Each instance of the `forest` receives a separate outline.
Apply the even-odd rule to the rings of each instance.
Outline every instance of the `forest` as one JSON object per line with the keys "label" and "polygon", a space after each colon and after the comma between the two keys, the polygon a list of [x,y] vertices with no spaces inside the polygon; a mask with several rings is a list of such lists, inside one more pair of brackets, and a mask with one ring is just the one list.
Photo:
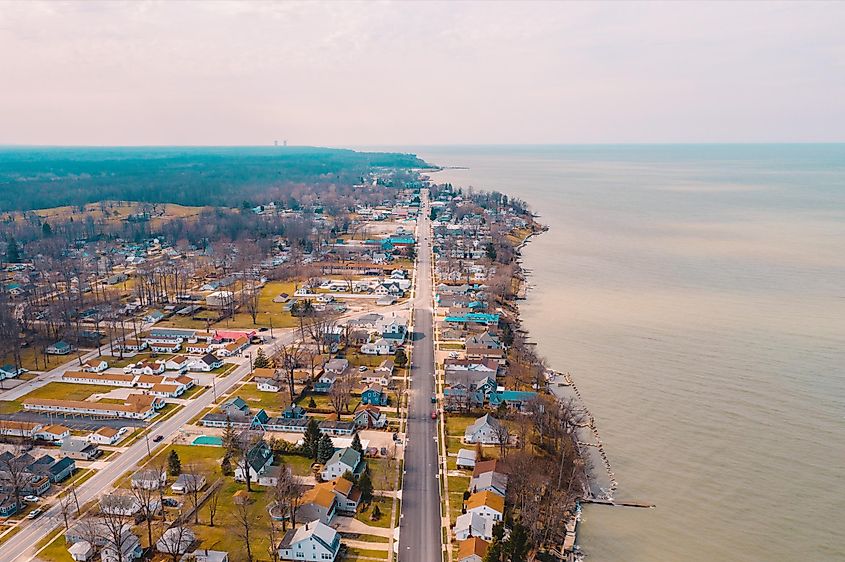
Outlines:
{"label": "forest", "polygon": [[364,152],[343,149],[286,147],[142,147],[94,148],[0,147],[0,211],[22,211],[69,205],[74,206],[108,200],[116,200],[203,206],[239,206],[243,201],[261,197],[266,191],[307,183],[313,186],[350,185],[358,183],[370,172],[383,168],[397,170],[430,167],[413,154]]}

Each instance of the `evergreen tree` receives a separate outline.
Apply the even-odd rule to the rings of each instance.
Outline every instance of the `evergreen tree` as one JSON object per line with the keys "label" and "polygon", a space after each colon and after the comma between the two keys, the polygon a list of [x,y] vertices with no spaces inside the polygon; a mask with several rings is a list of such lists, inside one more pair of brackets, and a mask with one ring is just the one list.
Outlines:
{"label": "evergreen tree", "polygon": [[371,514],[371,520],[376,521],[380,519],[381,515],[381,511],[378,505],[375,505]]}
{"label": "evergreen tree", "polygon": [[302,450],[304,455],[312,459],[317,459],[319,444],[321,437],[321,433],[316,419],[312,417],[308,422],[303,440]]}
{"label": "evergreen tree", "polygon": [[42,225],[42,235],[44,238],[51,237],[52,235],[52,228],[50,224],[46,222],[45,221]]}
{"label": "evergreen tree", "polygon": [[171,450],[168,456],[168,474],[171,476],[177,476],[181,474],[181,462],[179,456],[175,450]]}
{"label": "evergreen tree", "polygon": [[221,462],[221,473],[225,476],[230,476],[234,474],[234,472],[231,463],[230,454],[226,453],[223,458]]}
{"label": "evergreen tree", "polygon": [[255,368],[270,368],[272,365],[270,359],[267,357],[262,348],[259,348],[255,359],[253,364]]}
{"label": "evergreen tree", "polygon": [[317,460],[321,463],[326,463],[331,458],[334,453],[334,446],[331,439],[327,434],[323,434],[320,439],[317,449]]}
{"label": "evergreen tree", "polygon": [[311,395],[308,403],[308,407],[309,409],[313,409],[317,408],[317,404],[313,396],[312,397]]}
{"label": "evergreen tree", "polygon": [[363,455],[363,447],[359,436],[357,432],[356,432],[354,436],[350,447]]}
{"label": "evergreen tree", "polygon": [[227,414],[226,426],[222,436],[222,444],[226,451],[226,455],[230,456],[234,455],[237,449],[237,433]]}
{"label": "evergreen tree", "polygon": [[394,362],[397,367],[403,368],[406,366],[408,359],[404,349],[400,348],[395,352]]}
{"label": "evergreen tree", "polygon": [[20,250],[17,242],[14,237],[10,237],[7,243],[6,261],[10,263],[18,263],[21,261]]}
{"label": "evergreen tree", "polygon": [[358,486],[361,491],[361,499],[363,503],[370,503],[373,498],[373,487],[371,479],[368,470],[360,477],[358,482]]}

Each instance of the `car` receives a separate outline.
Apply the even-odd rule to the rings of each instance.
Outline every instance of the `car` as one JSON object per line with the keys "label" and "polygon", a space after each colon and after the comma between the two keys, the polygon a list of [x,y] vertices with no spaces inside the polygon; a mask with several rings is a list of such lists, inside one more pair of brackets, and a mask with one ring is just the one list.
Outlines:
{"label": "car", "polygon": [[28,495],[23,498],[25,502],[33,503],[37,502],[41,499],[37,496],[33,495]]}
{"label": "car", "polygon": [[268,328],[266,327],[262,327],[257,331],[261,332],[265,332],[268,331]]}
{"label": "car", "polygon": [[432,411],[431,414],[431,419],[437,419],[437,413],[436,411]]}
{"label": "car", "polygon": [[382,456],[387,456],[388,452],[387,448],[386,447],[382,447],[380,450],[381,457]]}
{"label": "car", "polygon": [[174,499],[170,498],[165,498],[162,500],[162,504],[166,507],[177,507],[179,506],[179,502]]}
{"label": "car", "polygon": [[161,435],[156,435],[153,439],[154,442],[159,442],[163,440],[165,438]]}
{"label": "car", "polygon": [[449,358],[452,359],[457,359],[458,357],[458,353],[454,351],[449,353]]}
{"label": "car", "polygon": [[41,515],[44,511],[40,508],[37,508],[31,512],[27,515],[27,519],[34,519]]}

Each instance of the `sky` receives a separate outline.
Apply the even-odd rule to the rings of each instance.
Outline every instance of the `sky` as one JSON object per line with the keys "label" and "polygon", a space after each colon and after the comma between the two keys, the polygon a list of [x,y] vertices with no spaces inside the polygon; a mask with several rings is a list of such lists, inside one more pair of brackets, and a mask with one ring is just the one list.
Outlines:
{"label": "sky", "polygon": [[95,145],[262,145],[284,140],[293,145],[353,146],[378,145],[717,142],[845,142],[845,3],[697,2],[646,3],[410,2],[45,2],[3,2],[0,8],[0,144]]}

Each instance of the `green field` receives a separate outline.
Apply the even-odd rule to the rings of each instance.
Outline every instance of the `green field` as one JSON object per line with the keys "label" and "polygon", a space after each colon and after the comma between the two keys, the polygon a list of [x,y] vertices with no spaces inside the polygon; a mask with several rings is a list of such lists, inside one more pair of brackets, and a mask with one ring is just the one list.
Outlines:
{"label": "green field", "polygon": [[[356,519],[368,525],[383,528],[391,528],[392,516],[392,510],[393,498],[381,496],[376,496],[370,506],[359,509],[355,516]],[[378,520],[372,521],[371,516],[372,512],[375,505],[378,505],[381,514]]]}
{"label": "green field", "polygon": [[272,416],[280,414],[289,403],[288,391],[284,390],[276,393],[259,391],[255,383],[247,382],[241,385],[231,392],[231,396],[239,396],[249,404],[250,408],[254,410],[263,409]]}

